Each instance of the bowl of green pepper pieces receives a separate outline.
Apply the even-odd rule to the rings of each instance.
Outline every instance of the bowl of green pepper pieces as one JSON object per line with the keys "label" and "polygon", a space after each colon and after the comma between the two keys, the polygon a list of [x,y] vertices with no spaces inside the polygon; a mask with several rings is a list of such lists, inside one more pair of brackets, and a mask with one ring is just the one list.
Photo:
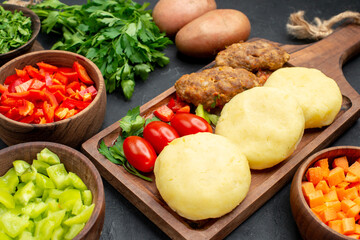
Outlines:
{"label": "bowl of green pepper pieces", "polygon": [[97,170],[90,160],[77,150],[61,144],[49,142],[30,142],[16,145],[0,150],[0,157],[1,161],[0,172],[0,239],[95,239],[99,239],[104,222],[105,206],[104,190],[101,178]]}
{"label": "bowl of green pepper pieces", "polygon": [[39,17],[31,10],[27,8],[16,5],[10,4],[0,4],[0,66],[8,61],[29,51],[33,45],[40,31],[41,23]]}

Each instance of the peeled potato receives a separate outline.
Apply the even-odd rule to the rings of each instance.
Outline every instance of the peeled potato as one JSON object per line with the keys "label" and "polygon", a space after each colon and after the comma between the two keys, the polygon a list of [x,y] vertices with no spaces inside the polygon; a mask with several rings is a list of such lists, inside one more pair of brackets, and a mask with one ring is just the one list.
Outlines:
{"label": "peeled potato", "polygon": [[304,113],[305,119],[305,128],[318,128],[329,125],[333,122],[341,107],[342,103],[342,95],[336,82],[332,79],[328,77],[320,71],[316,69],[301,67],[291,67],[280,69],[274,72],[265,83],[265,86],[274,87],[287,91],[297,99]]}
{"label": "peeled potato", "polygon": [[175,42],[178,50],[186,55],[201,58],[214,56],[215,55],[226,47],[234,43],[247,40],[250,34],[251,28],[250,23],[246,15],[239,11],[232,9],[216,9],[206,13],[187,24],[176,34]]}
{"label": "peeled potato", "polygon": [[163,33],[164,31],[169,36],[173,36],[185,25],[194,19],[198,17],[211,10],[216,9],[216,2],[213,0],[160,0],[154,7],[152,15],[155,23]]}
{"label": "peeled potato", "polygon": [[233,210],[246,196],[250,186],[251,180],[251,175],[248,163],[245,156],[238,150],[237,146],[224,137],[210,133],[200,133],[189,135],[173,140],[169,145],[165,147],[156,160],[154,170],[156,185],[162,197],[169,207],[183,217],[192,220],[201,220],[209,218],[217,218]]}
{"label": "peeled potato", "polygon": [[266,87],[256,87],[236,95],[224,107],[222,111],[215,130],[215,133],[223,136],[234,142],[238,148],[247,157],[251,169],[263,169],[271,167],[283,161],[293,153],[301,139],[303,135],[305,122],[302,110],[296,99],[286,92],[276,88]]}

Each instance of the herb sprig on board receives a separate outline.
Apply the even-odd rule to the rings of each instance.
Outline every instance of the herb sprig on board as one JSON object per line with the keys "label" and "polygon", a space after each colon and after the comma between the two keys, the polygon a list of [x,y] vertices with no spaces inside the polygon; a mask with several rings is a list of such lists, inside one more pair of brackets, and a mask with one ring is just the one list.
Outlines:
{"label": "herb sprig on board", "polygon": [[32,35],[32,23],[30,17],[25,17],[21,11],[15,11],[13,12],[6,10],[0,5],[0,54],[3,54],[20,47],[29,41]]}
{"label": "herb sprig on board", "polygon": [[172,44],[172,41],[159,31],[158,27],[152,22],[151,10],[146,10],[149,4],[145,3],[141,5],[130,0],[93,0],[84,5],[73,5],[69,6],[57,0],[45,0],[42,3],[32,6],[32,10],[39,16],[42,21],[42,29],[48,33],[53,32],[62,34],[62,39],[53,45],[52,49],[57,49],[75,52],[85,56],[94,62],[100,69],[104,77],[107,91],[111,93],[117,89],[121,89],[126,99],[130,99],[133,94],[136,78],[147,79],[149,73],[154,70],[155,66],[163,67],[169,63],[169,58],[161,52],[167,45]]}
{"label": "herb sprig on board", "polygon": [[122,118],[119,122],[122,132],[118,137],[114,145],[109,148],[102,139],[101,143],[100,143],[98,151],[107,158],[107,159],[116,164],[123,166],[125,170],[134,175],[143,179],[147,181],[152,181],[152,179],[143,175],[132,166],[127,160],[124,153],[123,148],[123,143],[126,137],[131,136],[142,136],[144,127],[152,121],[159,121],[159,119],[155,117],[148,119],[143,118],[140,114],[140,107],[136,107],[136,108],[129,110],[126,116]]}

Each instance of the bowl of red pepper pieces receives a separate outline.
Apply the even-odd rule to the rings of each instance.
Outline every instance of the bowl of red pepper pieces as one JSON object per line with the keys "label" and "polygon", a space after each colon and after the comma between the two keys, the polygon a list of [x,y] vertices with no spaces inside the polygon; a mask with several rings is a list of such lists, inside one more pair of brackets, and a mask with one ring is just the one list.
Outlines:
{"label": "bowl of red pepper pieces", "polygon": [[49,141],[61,143],[69,146],[76,147],[96,133],[100,128],[104,119],[106,107],[106,91],[103,77],[96,65],[88,59],[78,54],[65,51],[53,50],[44,50],[30,53],[20,56],[3,65],[0,69],[0,138],[8,145],[31,141]]}

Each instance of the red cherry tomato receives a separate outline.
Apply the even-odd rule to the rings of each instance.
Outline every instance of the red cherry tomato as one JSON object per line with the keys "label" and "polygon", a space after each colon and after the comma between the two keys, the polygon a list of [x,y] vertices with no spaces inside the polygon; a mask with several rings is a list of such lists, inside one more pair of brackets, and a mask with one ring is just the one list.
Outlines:
{"label": "red cherry tomato", "polygon": [[155,161],[157,157],[156,153],[154,149],[149,142],[142,138],[137,136],[129,136],[124,140],[123,147],[124,152],[125,156],[130,164],[136,168],[138,170],[144,172],[150,172],[152,171],[154,167]]}
{"label": "red cherry tomato", "polygon": [[190,135],[191,134],[195,134],[199,132],[208,132],[212,133],[213,132],[210,124],[204,119],[194,114],[188,113],[177,113],[172,119],[170,123],[173,128],[178,132],[180,136]]}
{"label": "red cherry tomato", "polygon": [[159,154],[163,149],[166,146],[174,139],[179,137],[179,135],[173,127],[166,123],[161,121],[153,121],[146,125],[143,132],[143,137],[154,147],[155,151]]}

